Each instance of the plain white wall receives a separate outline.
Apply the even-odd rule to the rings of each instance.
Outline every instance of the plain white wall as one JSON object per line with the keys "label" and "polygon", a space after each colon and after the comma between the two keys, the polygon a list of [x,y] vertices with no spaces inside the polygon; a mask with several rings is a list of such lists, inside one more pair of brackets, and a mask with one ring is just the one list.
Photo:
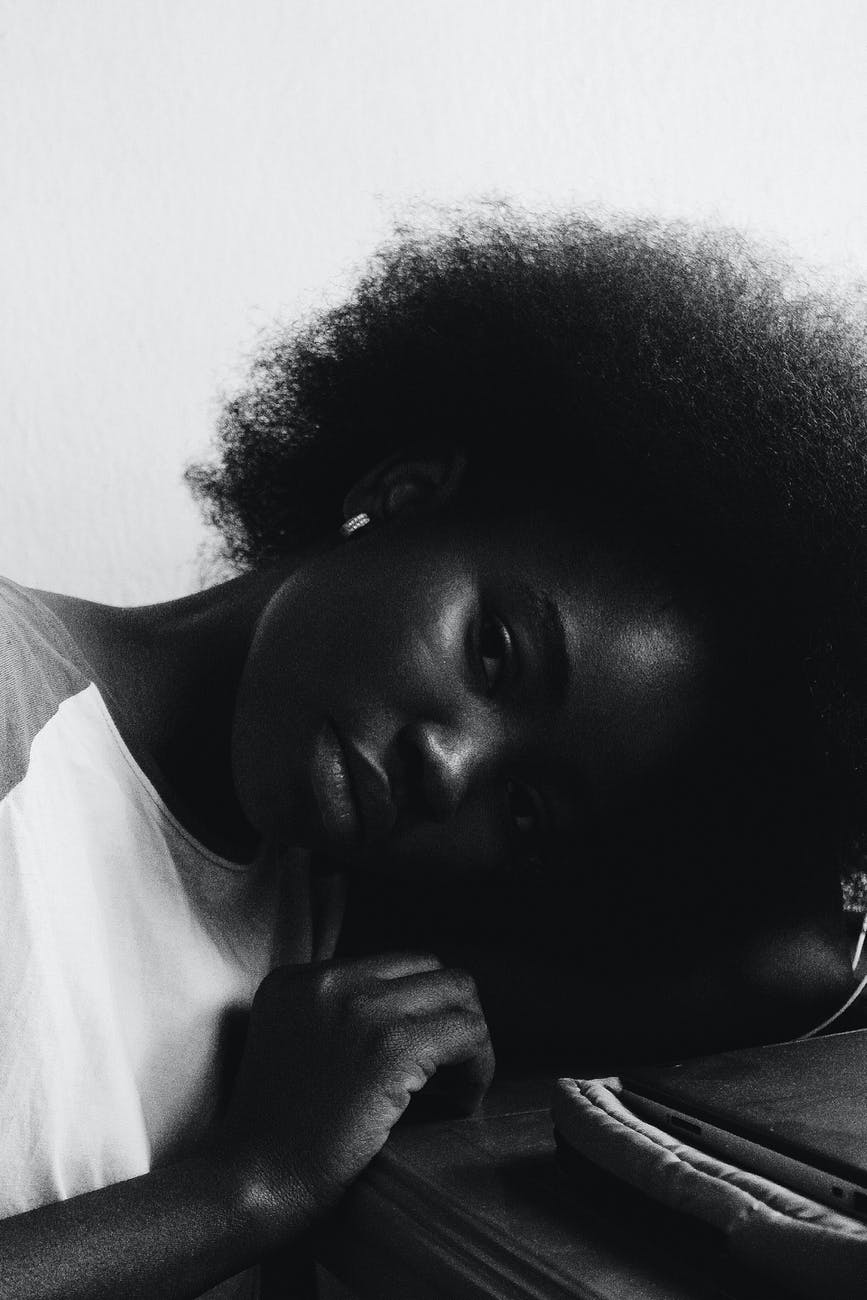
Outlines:
{"label": "plain white wall", "polygon": [[178,595],[197,586],[203,529],[179,477],[186,462],[207,448],[220,391],[234,382],[261,329],[335,296],[410,200],[465,201],[483,195],[514,196],[532,207],[592,204],[737,224],[850,276],[867,273],[867,7],[859,0],[398,0],[0,0],[0,440],[0,571],[23,582],[112,601],[138,602]]}

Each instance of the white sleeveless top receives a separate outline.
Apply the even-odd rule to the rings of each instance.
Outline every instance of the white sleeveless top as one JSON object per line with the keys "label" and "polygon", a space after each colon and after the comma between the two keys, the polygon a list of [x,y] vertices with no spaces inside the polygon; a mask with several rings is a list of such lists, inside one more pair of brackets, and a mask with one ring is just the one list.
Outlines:
{"label": "white sleeveless top", "polygon": [[[225,860],[198,843],[172,815],[119,736],[99,691],[64,626],[32,593],[0,580],[0,739],[0,1217],[138,1175],[183,1153],[204,1132],[226,1094],[221,1059],[232,1011],[246,1012],[260,979],[280,960],[308,961],[331,953],[315,940],[308,873],[271,857],[248,867]],[[251,1295],[239,1285],[219,1294]]]}

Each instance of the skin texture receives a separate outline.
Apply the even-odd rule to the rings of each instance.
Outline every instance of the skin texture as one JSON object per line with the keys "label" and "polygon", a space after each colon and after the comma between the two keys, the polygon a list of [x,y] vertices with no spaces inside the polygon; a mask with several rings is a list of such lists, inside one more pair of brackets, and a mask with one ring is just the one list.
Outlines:
{"label": "skin texture", "polygon": [[[370,471],[346,500],[347,514],[364,507],[373,519],[367,529],[278,566],[168,605],[124,611],[46,595],[93,663],[118,726],[181,820],[207,842],[244,860],[271,838],[335,858],[357,881],[382,883],[417,915],[435,888],[445,956],[403,952],[381,954],[271,973],[256,996],[229,1108],[206,1150],[183,1165],[0,1223],[1,1294],[26,1296],[191,1295],[270,1251],[298,1243],[378,1151],[415,1092],[443,1065],[451,1105],[470,1110],[491,1080],[494,1057],[477,981],[529,1022],[543,1024],[559,956],[529,979],[520,942],[512,944],[505,983],[489,954],[468,974],[449,943],[479,903],[511,897],[511,921],[531,904],[599,927],[594,891],[600,846],[622,853],[653,846],[655,871],[668,866],[657,836],[666,824],[689,822],[683,775],[712,756],[715,644],[699,620],[687,615],[664,568],[631,540],[617,542],[537,506],[468,517],[459,510],[462,469],[447,458],[407,456]],[[620,1043],[677,995],[697,998],[710,1020],[730,994],[716,969],[667,985],[651,972],[637,1001],[615,985],[585,1018],[584,1047],[620,1017]],[[568,681],[539,630],[545,618],[515,594],[518,580],[557,610]],[[367,781],[388,795],[389,818],[378,816]],[[549,878],[559,878],[571,902],[545,892]],[[821,962],[825,995],[835,983],[833,963]]]}
{"label": "skin texture", "polygon": [[[762,712],[772,688],[750,641],[733,637],[695,601],[694,580],[664,551],[621,521],[601,520],[588,505],[570,516],[527,503],[493,511],[461,510],[467,459],[447,450],[413,448],[369,470],[346,497],[346,516],[365,510],[373,522],[348,540],[333,536],[305,554],[171,604],[121,612],[68,602],[62,607],[102,678],[119,726],[181,820],[212,847],[242,859],[254,856],[261,837],[279,837],[350,871],[346,953],[415,945],[485,972],[485,1005],[495,1006],[498,1043],[517,1038],[538,1049],[529,1025],[559,1044],[557,1020],[524,1013],[524,990],[534,988],[541,1004],[554,962],[558,981],[592,978],[610,991],[592,1034],[620,1046],[639,1030],[645,1043],[659,1027],[647,1010],[633,1016],[630,987],[667,968],[671,977],[711,955],[737,967],[758,932],[772,925],[795,933],[806,918],[820,918],[825,949],[843,951],[833,877],[810,871],[808,827],[791,815],[816,803],[793,795],[804,774],[785,770],[779,755],[798,750]],[[512,591],[518,578],[557,605],[571,662],[571,683],[562,698],[552,696],[535,641],[538,619]],[[317,749],[326,718],[336,729],[349,767],[348,834],[322,813],[322,772],[332,772],[332,792],[343,784]],[[504,991],[500,971],[542,955],[543,966]],[[774,739],[764,771],[754,759],[762,733]]]}
{"label": "skin texture", "polygon": [[470,1111],[491,1082],[493,1059],[483,1015],[470,976],[442,969],[434,957],[393,953],[359,962],[272,971],[256,994],[245,1052],[227,1115],[213,1141],[195,1157],[147,1175],[0,1221],[0,1296],[8,1300],[93,1300],[121,1296],[136,1300],[187,1300],[277,1249],[299,1243],[380,1148],[413,1095],[440,1066],[451,1066],[452,1103]]}
{"label": "skin texture", "polygon": [[[218,532],[218,546],[235,569],[292,560],[299,546],[322,542],[334,529],[337,501],[375,464],[412,442],[436,446],[446,439],[466,451],[477,509],[491,510],[508,494],[523,503],[556,491],[578,520],[587,506],[642,520],[651,536],[664,536],[704,579],[715,572],[737,610],[774,649],[776,676],[788,678],[797,741],[810,749],[815,779],[799,783],[815,805],[822,766],[835,803],[812,856],[793,851],[791,871],[855,873],[864,863],[867,774],[867,455],[867,316],[862,292],[823,287],[779,250],[757,247],[736,233],[644,218],[532,215],[500,202],[398,228],[338,305],[274,333],[257,354],[246,384],[224,407],[212,462],[191,467],[188,478]],[[804,798],[794,782],[795,817]]]}
{"label": "skin texture", "polygon": [[[580,858],[586,819],[613,817],[621,790],[633,788],[647,772],[665,763],[701,721],[704,651],[697,632],[673,609],[670,595],[649,577],[628,575],[614,557],[576,538],[565,524],[532,512],[474,526],[445,512],[379,523],[294,573],[277,591],[261,617],[242,676],[235,719],[233,752],[236,783],[249,820],[263,835],[292,840],[358,870],[443,877],[521,870],[533,857]],[[360,802],[359,828],[323,819],[311,781],[319,729],[329,719],[350,759],[351,800]],[[540,631],[542,621],[523,588],[536,600],[546,596],[562,624],[570,680],[556,680],[556,656]]]}
{"label": "skin texture", "polygon": [[[0,1224],[0,1296],[191,1296],[271,1249],[297,1242],[375,1154],[413,1093],[444,1064],[455,1104],[471,1106],[492,1074],[488,1021],[497,1042],[557,1050],[552,1068],[572,1070],[575,1051],[648,1056],[801,1032],[842,1001],[851,982],[834,875],[843,860],[819,791],[816,756],[857,793],[846,814],[849,847],[863,837],[867,701],[864,643],[865,331],[819,295],[794,291],[735,237],[695,235],[654,222],[530,221],[502,209],[431,236],[405,234],[383,251],[348,302],[267,347],[221,423],[220,463],[188,475],[243,576],[177,602],[127,611],[45,594],[89,656],[118,728],[181,822],[209,846],[244,863],[272,836],[348,870],[351,894],[341,962],[271,974],[256,995],[233,1097],[210,1147],[186,1163]],[[559,611],[571,680],[560,698],[535,643],[544,612],[514,599],[516,577]],[[371,526],[345,543],[336,539],[337,504],[345,493],[344,514],[369,513]],[[712,576],[723,575],[727,603],[707,618]],[[702,603],[671,551],[689,559]]]}

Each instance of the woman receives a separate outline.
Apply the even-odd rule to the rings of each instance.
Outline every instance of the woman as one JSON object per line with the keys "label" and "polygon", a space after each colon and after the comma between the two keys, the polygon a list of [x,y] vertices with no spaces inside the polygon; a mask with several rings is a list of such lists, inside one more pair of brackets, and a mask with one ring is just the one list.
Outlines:
{"label": "woman", "polygon": [[[7,969],[3,984],[5,1220],[0,1226],[3,1293],[19,1296],[195,1295],[305,1233],[377,1151],[413,1094],[443,1065],[457,1102],[473,1106],[493,1071],[486,1013],[498,1047],[644,1051],[690,1008],[704,1019],[704,1039],[784,1029],[841,1000],[850,981],[839,875],[856,861],[864,689],[860,635],[865,356],[856,327],[815,299],[791,297],[736,246],[646,224],[532,223],[503,212],[388,247],[347,303],[269,347],[222,421],[220,463],[189,472],[240,573],[181,601],[127,610],[6,586],[7,750],[2,818]],[[576,999],[576,1028],[545,1012],[554,989]]]}

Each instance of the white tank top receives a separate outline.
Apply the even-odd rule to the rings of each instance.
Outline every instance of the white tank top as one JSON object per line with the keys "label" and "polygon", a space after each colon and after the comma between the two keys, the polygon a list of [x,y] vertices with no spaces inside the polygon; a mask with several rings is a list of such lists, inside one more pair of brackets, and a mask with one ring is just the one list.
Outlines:
{"label": "white tank top", "polygon": [[61,623],[31,593],[0,581],[0,666],[5,740],[0,765],[0,1218],[135,1176],[179,1155],[204,1133],[223,1100],[225,1032],[233,1011],[246,1012],[258,983],[277,962],[331,955],[315,937],[307,871],[270,857],[248,867],[225,860],[196,841],[173,816],[122,740],[93,681]]}

